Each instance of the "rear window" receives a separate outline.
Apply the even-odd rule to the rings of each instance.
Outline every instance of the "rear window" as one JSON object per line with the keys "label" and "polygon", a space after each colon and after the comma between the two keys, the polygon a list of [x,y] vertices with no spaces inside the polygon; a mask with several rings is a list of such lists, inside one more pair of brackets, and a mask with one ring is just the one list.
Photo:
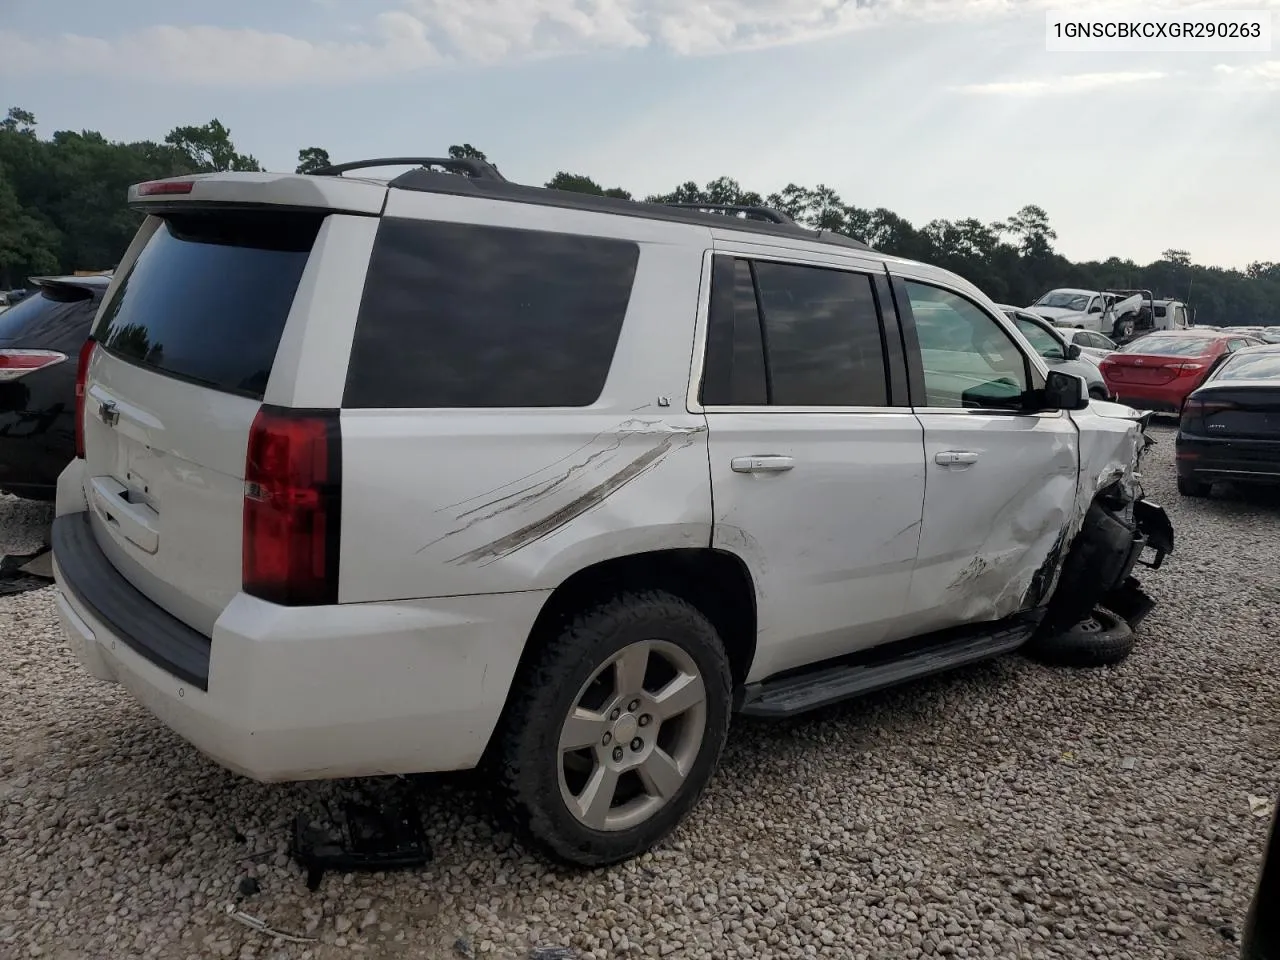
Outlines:
{"label": "rear window", "polygon": [[1120,349],[1120,353],[1163,356],[1201,356],[1211,349],[1215,341],[1209,338],[1187,337],[1143,337],[1128,344]]}
{"label": "rear window", "polygon": [[1280,380],[1280,353],[1272,352],[1262,352],[1253,354],[1240,354],[1230,358],[1214,378],[1219,381],[1242,380]]}
{"label": "rear window", "polygon": [[385,217],[378,229],[353,342],[343,405],[349,408],[587,407],[599,398],[608,374],[630,297],[639,257],[638,245],[630,241],[539,231]]}
{"label": "rear window", "polygon": [[170,215],[156,231],[122,281],[95,330],[95,337],[110,353],[129,362],[213,389],[262,399],[292,302],[323,217],[312,213],[221,211]]}
{"label": "rear window", "polygon": [[92,293],[79,287],[55,287],[41,289],[0,314],[0,342],[13,340],[34,341],[44,338],[60,338],[67,324],[84,324],[82,339],[88,335],[88,326],[93,316]]}

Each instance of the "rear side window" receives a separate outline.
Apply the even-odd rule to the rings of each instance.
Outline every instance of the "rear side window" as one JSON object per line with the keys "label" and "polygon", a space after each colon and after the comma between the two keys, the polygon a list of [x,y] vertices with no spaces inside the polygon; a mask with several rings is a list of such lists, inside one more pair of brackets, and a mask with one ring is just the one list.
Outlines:
{"label": "rear side window", "polygon": [[775,405],[802,406],[884,406],[889,404],[884,346],[871,278],[865,274],[771,262],[754,263],[764,328],[766,357],[769,371],[771,402]]}
{"label": "rear side window", "polygon": [[843,406],[885,406],[889,402],[885,353],[877,304],[869,275],[801,265],[715,258],[702,396],[704,405]]}
{"label": "rear side window", "polygon": [[109,352],[126,361],[217,390],[260,399],[264,393],[288,314],[323,217],[312,213],[220,211],[170,215],[156,231],[122,281],[95,330],[95,338]]}
{"label": "rear side window", "polygon": [[701,400],[704,405],[763,405],[768,403],[768,394],[761,325],[751,266],[748,261],[716,256],[714,263],[706,361]]}
{"label": "rear side window", "polygon": [[547,232],[385,217],[378,230],[354,336],[344,398],[347,408],[550,407],[588,406],[598,400],[607,377],[630,298],[639,256],[638,245],[630,241]]}

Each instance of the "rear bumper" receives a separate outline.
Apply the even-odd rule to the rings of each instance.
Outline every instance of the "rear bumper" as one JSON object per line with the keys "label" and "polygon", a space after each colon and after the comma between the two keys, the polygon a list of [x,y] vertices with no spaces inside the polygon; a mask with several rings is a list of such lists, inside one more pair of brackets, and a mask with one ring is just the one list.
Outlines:
{"label": "rear bumper", "polygon": [[[467,769],[477,765],[500,715],[526,639],[548,593],[533,592],[415,601],[286,608],[240,594],[226,607],[209,638],[203,689],[194,657],[178,663],[171,634],[192,642],[192,631],[144,598],[111,567],[115,581],[92,560],[93,541],[72,546],[64,536],[54,558],[58,613],[69,644],[90,675],[122,684],[161,721],[222,766],[262,782]],[[109,582],[122,598],[112,607],[102,599]],[[84,516],[72,513],[58,520],[76,522]]]}
{"label": "rear bumper", "polygon": [[1176,442],[1177,469],[1179,478],[1207,483],[1214,480],[1280,484],[1280,441],[1223,439],[1189,436],[1179,432]]}
{"label": "rear bumper", "polygon": [[1152,410],[1164,413],[1180,413],[1185,399],[1191,390],[1173,391],[1122,383],[1109,382],[1108,386],[1119,402],[1140,409]]}

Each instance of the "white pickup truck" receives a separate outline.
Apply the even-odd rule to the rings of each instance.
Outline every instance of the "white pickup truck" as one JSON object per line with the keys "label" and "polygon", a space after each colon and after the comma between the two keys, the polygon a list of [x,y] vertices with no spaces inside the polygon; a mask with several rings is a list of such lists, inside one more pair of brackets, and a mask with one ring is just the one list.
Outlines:
{"label": "white pickup truck", "polygon": [[1090,330],[1104,334],[1119,342],[1131,339],[1138,327],[1138,315],[1151,296],[1135,291],[1095,291],[1071,288],[1059,288],[1047,292],[1026,309],[1058,325]]}

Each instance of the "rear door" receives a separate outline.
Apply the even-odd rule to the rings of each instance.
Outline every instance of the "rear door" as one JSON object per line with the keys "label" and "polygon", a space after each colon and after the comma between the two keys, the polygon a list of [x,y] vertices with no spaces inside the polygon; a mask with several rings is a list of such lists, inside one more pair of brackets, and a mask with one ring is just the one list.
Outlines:
{"label": "rear door", "polygon": [[[919,538],[924,489],[921,427],[906,404],[905,371],[887,284],[878,263],[851,260],[839,267],[782,262],[732,247],[714,258],[705,363],[700,399],[708,423],[714,515],[713,545],[743,559],[758,589],[758,637],[753,679],[885,641],[903,615]],[[891,337],[882,329],[881,312],[892,326]]]}
{"label": "rear door", "polygon": [[204,634],[241,586],[241,529],[246,447],[250,427],[271,381],[276,355],[299,285],[326,218],[323,213],[214,208],[170,212],[144,224],[140,252],[114,285],[93,329],[96,344],[88,372],[85,399],[86,494],[93,533],[108,558],[141,592]]}
{"label": "rear door", "polygon": [[[968,294],[922,279],[894,276],[893,285],[904,328],[914,410],[923,427],[926,485],[919,553],[911,581],[906,622],[912,633],[923,633],[969,623],[1002,619],[1037,599],[1030,596],[1036,576],[1070,520],[1075,500],[1079,466],[1078,430],[1066,412],[1024,413],[1022,401],[1028,390],[1043,386],[1043,377],[1002,321]],[[916,323],[917,315],[930,317],[928,323]]]}

